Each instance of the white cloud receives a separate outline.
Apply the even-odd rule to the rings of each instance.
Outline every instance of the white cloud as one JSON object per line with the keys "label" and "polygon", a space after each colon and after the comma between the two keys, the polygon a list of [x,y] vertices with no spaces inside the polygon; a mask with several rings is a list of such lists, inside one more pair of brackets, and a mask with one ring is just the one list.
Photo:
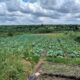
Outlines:
{"label": "white cloud", "polygon": [[0,4],[0,15],[4,15],[6,13],[7,7],[6,9],[6,4],[2,2]]}
{"label": "white cloud", "polygon": [[[34,23],[34,24],[37,23],[35,24],[40,23],[53,23],[51,24],[58,23],[79,23],[80,19],[80,0],[31,0],[27,2],[25,2],[22,0],[0,0],[0,24],[31,24]],[[5,20],[5,23],[4,22]]]}

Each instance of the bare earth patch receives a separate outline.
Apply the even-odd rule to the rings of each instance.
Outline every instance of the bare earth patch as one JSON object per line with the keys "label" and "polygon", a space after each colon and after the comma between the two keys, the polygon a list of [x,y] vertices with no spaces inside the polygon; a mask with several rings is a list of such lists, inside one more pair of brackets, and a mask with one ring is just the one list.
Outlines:
{"label": "bare earth patch", "polygon": [[45,63],[47,64],[43,65],[42,70],[43,72],[40,78],[38,79],[41,80],[80,80],[80,65],[68,65],[64,64],[50,63]]}

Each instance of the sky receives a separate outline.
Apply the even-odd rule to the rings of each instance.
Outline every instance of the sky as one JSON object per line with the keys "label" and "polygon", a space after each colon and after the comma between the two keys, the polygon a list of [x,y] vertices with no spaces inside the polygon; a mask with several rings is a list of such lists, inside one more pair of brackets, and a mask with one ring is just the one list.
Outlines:
{"label": "sky", "polygon": [[80,0],[0,0],[0,25],[10,25],[15,24],[13,25],[17,24],[21,25],[28,24],[80,24]]}

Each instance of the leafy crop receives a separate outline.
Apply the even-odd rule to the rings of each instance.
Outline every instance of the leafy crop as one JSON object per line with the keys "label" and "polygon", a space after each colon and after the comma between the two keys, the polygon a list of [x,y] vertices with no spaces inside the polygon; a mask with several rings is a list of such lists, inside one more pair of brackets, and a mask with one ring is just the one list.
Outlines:
{"label": "leafy crop", "polygon": [[[47,56],[52,56],[57,58],[56,60],[55,58],[55,61],[60,62],[57,60],[61,60],[58,58],[56,57],[61,57],[60,58],[67,56],[65,57],[76,58],[80,58],[80,47],[79,43],[78,43],[72,39],[71,38],[63,37],[51,37],[46,35],[42,35],[28,34],[23,34],[25,35],[20,35],[9,37],[0,37],[0,80],[25,80],[27,74],[28,77],[28,75],[34,66],[38,61],[40,57],[40,56],[45,49]],[[26,63],[29,61],[31,63]],[[61,61],[64,61],[62,58]],[[51,61],[50,58],[49,61]],[[65,62],[66,64],[66,61]]]}

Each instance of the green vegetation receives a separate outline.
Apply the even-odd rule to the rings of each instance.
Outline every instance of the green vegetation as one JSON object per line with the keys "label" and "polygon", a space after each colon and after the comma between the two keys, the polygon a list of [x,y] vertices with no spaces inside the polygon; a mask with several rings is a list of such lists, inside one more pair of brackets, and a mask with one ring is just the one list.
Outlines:
{"label": "green vegetation", "polygon": [[0,36],[2,32],[3,34],[6,33],[4,34],[9,33],[7,34],[11,33],[12,34],[13,32],[14,35],[24,33],[53,33],[58,32],[56,33],[65,32],[66,35],[69,31],[76,31],[74,32],[78,31],[79,33],[80,29],[80,25],[45,25],[41,24],[43,25],[4,25],[0,26]]}
{"label": "green vegetation", "polygon": [[58,57],[54,58],[56,57],[47,57],[47,61],[57,63],[70,64],[75,65],[73,64],[80,65],[80,58],[66,58],[62,57],[64,58]]}
{"label": "green vegetation", "polygon": [[[46,25],[44,28],[44,25],[40,25],[38,26],[36,25],[35,27],[27,26],[9,26],[0,26],[0,80],[25,80],[32,71],[34,66],[38,61],[40,57],[41,54],[45,51],[46,51],[46,56],[45,56],[47,61],[52,62],[58,63],[71,64],[80,64],[80,45],[79,38],[80,34],[79,30],[79,26],[72,27],[68,27],[68,25],[65,26],[67,27],[60,26],[62,27],[50,26]],[[30,34],[32,33],[39,33],[37,34]],[[45,33],[47,34],[42,34]],[[58,24],[57,26],[59,26]]]}

